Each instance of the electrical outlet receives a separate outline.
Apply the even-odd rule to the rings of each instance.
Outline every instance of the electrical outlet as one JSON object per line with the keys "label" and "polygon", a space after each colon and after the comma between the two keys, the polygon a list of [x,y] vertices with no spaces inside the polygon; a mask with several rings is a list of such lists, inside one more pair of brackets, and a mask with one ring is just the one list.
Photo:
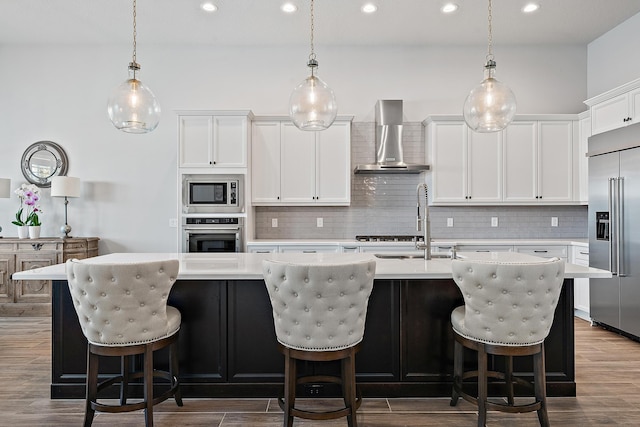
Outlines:
{"label": "electrical outlet", "polygon": [[551,220],[551,226],[554,227],[558,227],[558,217],[552,217]]}
{"label": "electrical outlet", "polygon": [[278,219],[276,218],[272,218],[271,225],[272,228],[277,228],[278,226]]}
{"label": "electrical outlet", "polygon": [[318,217],[316,220],[316,224],[318,228],[322,228],[323,226],[323,219],[322,217]]}
{"label": "electrical outlet", "polygon": [[454,223],[453,218],[447,218],[447,227],[453,227],[454,225]]}
{"label": "electrical outlet", "polygon": [[169,220],[169,227],[173,228],[177,228],[177,219],[173,218],[172,218],[170,219]]}
{"label": "electrical outlet", "polygon": [[498,227],[498,217],[491,217],[491,227]]}
{"label": "electrical outlet", "polygon": [[324,393],[324,386],[321,384],[307,384],[303,387],[305,387],[306,393],[309,396],[322,396]]}

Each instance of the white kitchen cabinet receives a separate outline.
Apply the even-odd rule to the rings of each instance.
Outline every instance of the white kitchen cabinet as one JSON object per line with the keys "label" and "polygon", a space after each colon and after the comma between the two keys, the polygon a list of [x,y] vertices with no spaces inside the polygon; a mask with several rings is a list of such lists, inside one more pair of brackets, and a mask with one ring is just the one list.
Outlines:
{"label": "white kitchen cabinet", "polygon": [[523,253],[540,257],[545,258],[551,258],[556,257],[564,259],[566,262],[568,259],[568,247],[565,245],[514,245],[514,251],[516,252]]}
{"label": "white kitchen cabinet", "polygon": [[[574,303],[575,315],[590,321],[590,308],[589,285],[589,278],[576,278],[574,281]],[[588,267],[589,265],[589,248],[581,246],[572,246],[571,251],[571,263]]]}
{"label": "white kitchen cabinet", "polygon": [[279,253],[337,253],[341,251],[341,247],[337,244],[333,245],[303,245],[294,244],[290,245],[279,245]]}
{"label": "white kitchen cabinet", "polygon": [[360,248],[358,245],[354,244],[341,244],[340,247],[340,252],[345,253],[360,253]]}
{"label": "white kitchen cabinet", "polygon": [[508,244],[502,245],[475,245],[466,244],[462,245],[456,245],[456,252],[513,252],[513,245]]}
{"label": "white kitchen cabinet", "polygon": [[252,201],[253,205],[325,206],[350,204],[351,173],[350,154],[350,138],[351,120],[336,121],[329,129],[319,132],[300,131],[289,120],[267,120],[253,122],[252,163]]}
{"label": "white kitchen cabinet", "polygon": [[280,122],[276,121],[263,122],[257,121],[252,124],[252,164],[251,169],[252,191],[252,201],[254,205],[263,204],[274,204],[280,201],[280,184],[281,178],[280,173],[281,151],[280,147],[281,131],[281,127]]}
{"label": "white kitchen cabinet", "polygon": [[184,168],[246,168],[249,132],[249,123],[251,116],[251,112],[218,112],[196,111],[186,112],[178,112],[179,150],[179,167]]}
{"label": "white kitchen cabinet", "polygon": [[504,131],[504,176],[503,201],[511,203],[566,203],[574,201],[574,165],[577,154],[574,141],[575,136],[574,127],[578,127],[575,120],[532,120],[530,121],[513,121]]}
{"label": "white kitchen cabinet", "polygon": [[425,121],[427,128],[427,161],[431,166],[431,172],[426,176],[430,191],[430,205],[475,205],[526,204],[562,204],[575,203],[578,196],[577,165],[578,146],[576,140],[578,135],[577,116],[569,115],[548,115],[544,116],[520,116],[503,131],[491,133],[478,133],[470,131],[460,116],[432,116]]}
{"label": "white kitchen cabinet", "polygon": [[500,202],[502,198],[502,170],[501,166],[502,152],[502,133],[478,133],[471,131],[461,119],[448,117],[430,121],[427,125],[427,162],[431,164],[432,174],[430,203],[435,204],[470,204],[479,203],[483,204]]}
{"label": "white kitchen cabinet", "polygon": [[591,124],[592,135],[623,127],[638,122],[640,118],[640,88],[637,88],[610,98],[601,100],[594,104],[590,104]]}
{"label": "white kitchen cabinet", "polygon": [[591,135],[591,121],[588,110],[586,112],[579,114],[579,129],[577,161],[577,175],[575,172],[573,176],[577,176],[578,184],[577,192],[573,193],[578,195],[577,201],[582,204],[588,204],[588,158],[586,154],[588,153],[588,139]]}
{"label": "white kitchen cabinet", "polygon": [[278,249],[278,245],[274,245],[252,244],[248,244],[247,247],[247,252],[252,253],[277,253],[279,248]]}

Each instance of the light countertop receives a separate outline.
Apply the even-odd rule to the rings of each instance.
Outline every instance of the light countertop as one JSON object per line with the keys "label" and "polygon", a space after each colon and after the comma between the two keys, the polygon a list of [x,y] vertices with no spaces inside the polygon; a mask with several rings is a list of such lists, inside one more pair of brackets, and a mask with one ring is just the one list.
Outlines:
{"label": "light countertop", "polygon": [[[572,238],[574,239],[549,239],[432,239],[431,246],[476,245],[480,246],[485,245],[565,245],[569,246],[574,245],[579,246],[588,247],[588,239]],[[358,241],[354,239],[255,239],[247,241],[247,245],[317,245],[315,246],[334,245],[373,246],[380,245],[391,246],[396,245],[400,246],[411,245],[412,242],[367,241]]]}
{"label": "light countertop", "polygon": [[[88,262],[111,263],[126,263],[167,259],[177,259],[181,262],[178,279],[189,280],[255,280],[262,279],[262,260],[269,259],[293,262],[334,264],[363,260],[376,259],[376,279],[444,279],[451,278],[451,261],[447,259],[435,259],[428,261],[419,258],[413,259],[379,259],[370,254],[340,253],[318,253],[312,254],[290,253],[114,253],[89,259]],[[51,266],[15,273],[11,276],[15,280],[66,280],[64,263]],[[612,275],[607,271],[566,263],[565,278],[608,278]],[[488,257],[499,260],[529,262],[539,258],[524,254],[504,252],[493,252],[481,254],[460,252],[458,256],[477,257]]]}

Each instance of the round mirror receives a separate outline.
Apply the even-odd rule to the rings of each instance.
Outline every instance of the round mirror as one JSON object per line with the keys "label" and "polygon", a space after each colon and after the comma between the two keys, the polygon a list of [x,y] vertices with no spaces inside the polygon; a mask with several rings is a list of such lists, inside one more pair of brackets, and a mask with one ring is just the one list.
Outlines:
{"label": "round mirror", "polygon": [[52,178],[59,175],[65,175],[68,168],[68,161],[65,151],[57,144],[50,141],[40,141],[33,144],[26,149],[22,157],[21,164],[22,171],[27,181],[40,187],[50,187]]}

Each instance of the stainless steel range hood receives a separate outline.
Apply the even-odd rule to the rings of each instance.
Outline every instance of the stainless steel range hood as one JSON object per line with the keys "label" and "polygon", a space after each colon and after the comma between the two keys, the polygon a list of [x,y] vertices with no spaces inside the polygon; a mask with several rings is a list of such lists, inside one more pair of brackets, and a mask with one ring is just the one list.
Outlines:
{"label": "stainless steel range hood", "polygon": [[376,160],[375,164],[365,164],[356,166],[353,173],[374,173],[378,174],[383,173],[419,173],[430,169],[429,165],[419,164],[408,164],[404,162],[402,142],[403,104],[403,100],[380,100],[376,103],[375,112],[375,119],[376,123],[375,136]]}

